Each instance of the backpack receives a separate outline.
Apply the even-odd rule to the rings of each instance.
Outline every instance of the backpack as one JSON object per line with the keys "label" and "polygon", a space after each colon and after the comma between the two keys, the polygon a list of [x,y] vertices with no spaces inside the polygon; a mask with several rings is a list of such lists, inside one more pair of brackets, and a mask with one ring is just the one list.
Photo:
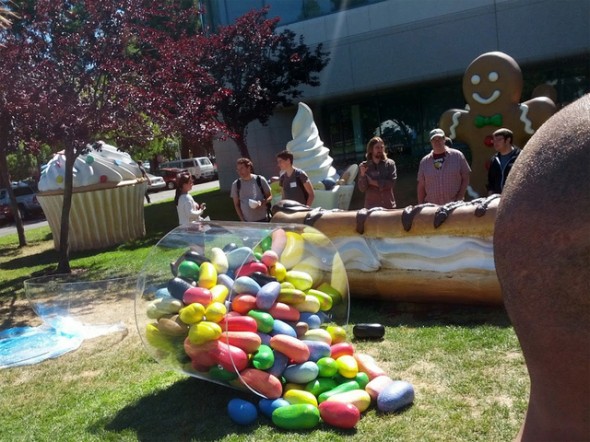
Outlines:
{"label": "backpack", "polygon": [[305,201],[307,201],[309,193],[306,190],[301,178],[300,179],[301,174],[299,169],[295,169],[295,173],[296,181],[298,186],[302,191],[303,192]]}
{"label": "backpack", "polygon": [[[267,197],[262,186],[261,180],[261,176],[257,174],[256,179],[256,181],[259,188],[260,188],[261,192],[265,198]],[[268,221],[272,218],[271,206],[272,206],[270,202],[269,201],[266,205],[266,215]],[[236,181],[237,193],[239,199],[239,195],[241,187],[241,180],[238,178]]]}

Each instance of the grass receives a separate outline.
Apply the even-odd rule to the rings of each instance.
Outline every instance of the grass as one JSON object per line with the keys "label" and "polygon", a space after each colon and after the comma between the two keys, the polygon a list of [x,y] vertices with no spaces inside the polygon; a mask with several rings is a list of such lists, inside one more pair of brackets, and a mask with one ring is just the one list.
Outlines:
{"label": "grass", "polygon": [[[343,440],[366,441],[508,441],[514,438],[524,417],[528,395],[529,382],[518,341],[502,308],[448,305],[417,305],[352,298],[350,322],[346,327],[351,336],[352,325],[359,322],[380,322],[387,326],[383,341],[352,341],[358,350],[371,354],[393,378],[407,380],[415,386],[416,398],[413,406],[394,414],[382,414],[372,407],[363,416],[355,431],[341,431],[323,425],[312,431],[288,432],[277,429],[263,416],[254,425],[242,427],[232,423],[224,409],[232,397],[255,399],[244,393],[177,373],[152,360],[143,348],[134,325],[133,303],[128,301],[123,311],[109,310],[108,319],[123,318],[128,326],[128,335],[114,334],[84,342],[78,350],[39,364],[0,371],[0,440],[121,441],[221,440],[226,441],[334,441]],[[18,249],[16,235],[0,238],[0,295],[1,329],[23,325],[38,325],[38,320],[24,301],[23,280],[46,273],[55,267],[56,257],[49,228],[40,228],[27,232],[28,247]],[[73,268],[82,269],[101,277],[138,274],[153,245],[176,224],[176,213],[171,201],[146,206],[146,238],[97,252],[74,253],[71,261]],[[197,201],[206,201],[212,219],[236,219],[227,193],[213,191],[198,196]]]}

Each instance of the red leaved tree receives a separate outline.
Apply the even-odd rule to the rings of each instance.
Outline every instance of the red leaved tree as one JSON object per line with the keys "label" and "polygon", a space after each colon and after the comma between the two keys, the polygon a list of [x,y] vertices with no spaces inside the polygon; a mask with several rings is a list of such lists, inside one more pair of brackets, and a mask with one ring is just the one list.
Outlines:
{"label": "red leaved tree", "polygon": [[[74,160],[89,149],[89,143],[106,133],[122,147],[149,138],[150,132],[144,117],[134,105],[133,73],[127,53],[132,35],[129,24],[140,6],[140,0],[127,0],[124,11],[119,0],[87,0],[83,4],[48,0],[38,0],[32,5],[26,1],[14,2],[14,11],[18,15],[2,49],[2,64],[13,68],[16,83],[10,86],[14,95],[22,94],[21,107],[15,110],[16,99],[12,99],[12,107],[6,107],[12,114],[7,115],[21,139],[28,143],[46,143],[58,150],[64,150],[66,158],[64,198],[61,222],[59,259],[57,271],[67,273],[71,271],[69,261],[69,216],[71,208]],[[20,44],[28,57],[20,60],[14,47]]]}
{"label": "red leaved tree", "polygon": [[226,127],[228,136],[235,141],[242,157],[249,157],[246,141],[248,124],[256,120],[265,125],[277,106],[290,106],[294,99],[301,96],[300,85],[319,86],[318,74],[329,62],[328,53],[323,51],[321,43],[313,49],[306,45],[301,36],[297,39],[295,34],[288,29],[276,34],[276,29],[279,19],[266,19],[268,8],[247,13],[230,26],[221,27],[209,36],[205,51],[204,65],[218,83],[218,87],[227,90],[227,97],[218,105],[219,119]]}

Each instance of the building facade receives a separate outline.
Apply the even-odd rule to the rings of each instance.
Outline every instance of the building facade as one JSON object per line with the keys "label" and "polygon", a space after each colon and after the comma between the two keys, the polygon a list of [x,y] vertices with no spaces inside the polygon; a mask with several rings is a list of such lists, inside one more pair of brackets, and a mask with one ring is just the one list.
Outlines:
{"label": "building facade", "polygon": [[[557,105],[562,107],[590,91],[590,0],[274,0],[211,0],[206,6],[209,19],[218,24],[227,23],[251,9],[270,5],[269,16],[280,16],[282,26],[304,36],[305,43],[312,46],[321,43],[330,53],[330,62],[320,75],[321,86],[315,88],[305,87],[302,100],[311,107],[323,141],[330,149],[336,168],[340,170],[363,159],[366,142],[376,134],[384,137],[401,173],[415,173],[419,159],[430,150],[427,134],[435,126],[444,110],[465,107],[462,85],[463,72],[472,61],[484,52],[502,51],[514,58],[523,72],[524,86],[521,101],[527,101],[536,85],[549,84],[557,91]],[[297,109],[296,103],[292,108],[278,109],[266,127],[256,123],[249,125],[247,142],[258,172],[268,177],[279,174],[274,157],[291,139],[291,123]],[[235,177],[234,165],[239,153],[232,141],[215,143],[221,188],[226,191]],[[468,147],[459,145],[469,157]]]}

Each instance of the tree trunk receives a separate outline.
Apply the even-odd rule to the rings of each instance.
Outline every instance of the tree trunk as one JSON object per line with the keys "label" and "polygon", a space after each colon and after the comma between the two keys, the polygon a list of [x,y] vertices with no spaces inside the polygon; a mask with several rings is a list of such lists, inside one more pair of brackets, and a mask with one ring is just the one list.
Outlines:
{"label": "tree trunk", "polygon": [[240,136],[239,135],[237,136],[232,138],[235,142],[240,152],[241,157],[246,158],[250,158],[249,151],[247,146],[245,142],[245,137],[244,135]]}
{"label": "tree trunk", "polygon": [[73,185],[73,168],[76,156],[75,156],[73,144],[68,142],[65,149],[66,161],[64,187],[63,203],[61,220],[60,235],[60,239],[59,260],[57,269],[57,273],[71,273],[71,269],[69,259],[69,218],[71,210]]}
{"label": "tree trunk", "polygon": [[0,118],[0,183],[7,186],[6,187],[9,197],[12,212],[15,222],[19,243],[19,247],[23,247],[27,245],[23,224],[18,207],[15,195],[12,189],[10,175],[8,171],[7,158],[10,123],[7,118]]}

